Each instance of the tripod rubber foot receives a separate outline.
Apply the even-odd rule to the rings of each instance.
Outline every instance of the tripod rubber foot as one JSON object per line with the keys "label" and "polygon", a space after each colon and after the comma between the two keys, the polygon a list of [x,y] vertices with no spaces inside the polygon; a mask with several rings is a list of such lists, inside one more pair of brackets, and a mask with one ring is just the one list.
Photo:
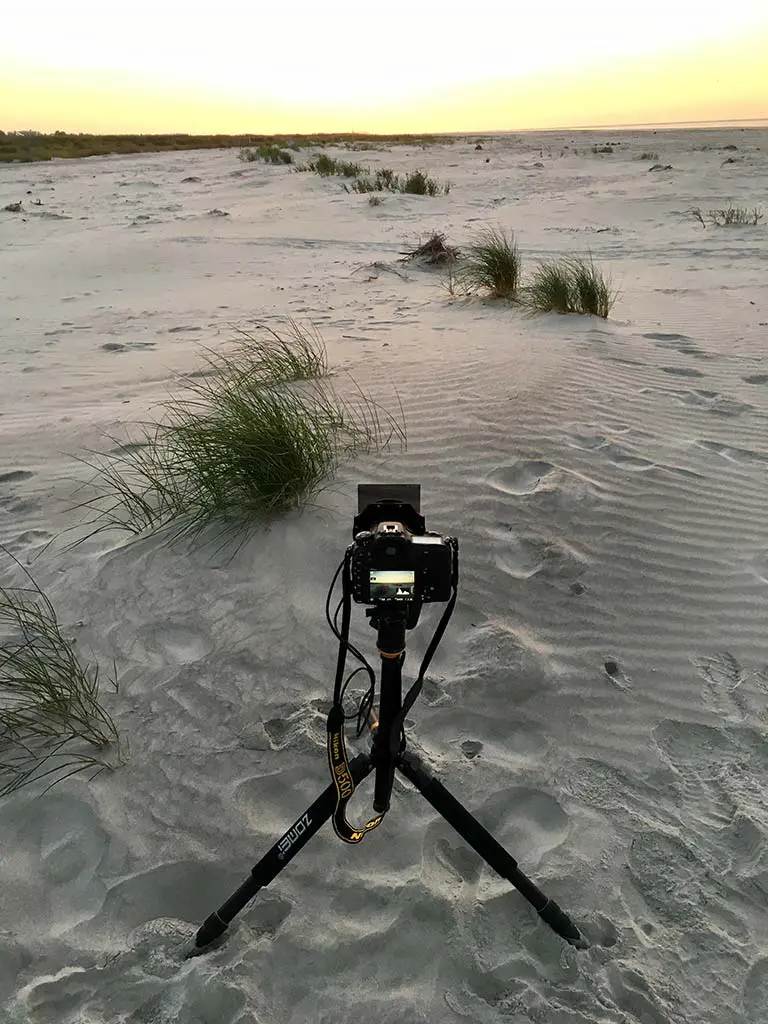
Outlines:
{"label": "tripod rubber foot", "polygon": [[228,924],[215,912],[207,918],[198,931],[195,937],[194,944],[196,951],[200,951],[214,942],[224,934],[228,928]]}
{"label": "tripod rubber foot", "polygon": [[548,900],[545,906],[538,912],[540,917],[559,935],[575,948],[587,950],[590,946],[590,942],[578,929],[567,914],[552,900]]}

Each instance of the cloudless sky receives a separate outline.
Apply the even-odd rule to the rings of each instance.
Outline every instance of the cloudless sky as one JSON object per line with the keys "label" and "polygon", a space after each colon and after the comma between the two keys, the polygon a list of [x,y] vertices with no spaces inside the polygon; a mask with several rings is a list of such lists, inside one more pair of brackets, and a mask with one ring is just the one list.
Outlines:
{"label": "cloudless sky", "polygon": [[454,131],[768,117],[768,0],[651,0],[616,2],[605,0],[470,0],[437,2],[406,0],[252,0],[124,0],[120,10],[108,0],[35,0],[4,11],[0,19],[0,125],[2,129],[139,132]]}

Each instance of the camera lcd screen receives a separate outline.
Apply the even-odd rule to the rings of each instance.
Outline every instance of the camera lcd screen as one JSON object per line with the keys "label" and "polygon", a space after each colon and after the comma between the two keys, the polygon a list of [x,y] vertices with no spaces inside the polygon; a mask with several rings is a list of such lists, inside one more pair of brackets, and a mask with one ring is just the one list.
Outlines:
{"label": "camera lcd screen", "polygon": [[412,600],[414,596],[415,584],[415,571],[411,570],[371,570],[370,571],[370,600],[405,601]]}

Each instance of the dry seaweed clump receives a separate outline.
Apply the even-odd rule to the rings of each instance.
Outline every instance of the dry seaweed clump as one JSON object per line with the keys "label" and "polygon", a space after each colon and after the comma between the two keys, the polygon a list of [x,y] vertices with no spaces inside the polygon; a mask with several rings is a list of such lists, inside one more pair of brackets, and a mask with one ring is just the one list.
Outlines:
{"label": "dry seaweed clump", "polygon": [[455,262],[460,256],[459,250],[455,247],[447,244],[445,233],[435,232],[424,241],[414,248],[401,253],[401,262],[417,261],[425,264],[441,266]]}

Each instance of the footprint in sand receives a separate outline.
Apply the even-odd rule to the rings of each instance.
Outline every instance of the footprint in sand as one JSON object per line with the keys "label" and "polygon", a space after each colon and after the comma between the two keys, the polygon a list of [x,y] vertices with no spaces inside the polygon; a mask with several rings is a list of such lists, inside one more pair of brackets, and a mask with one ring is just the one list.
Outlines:
{"label": "footprint in sand", "polygon": [[566,580],[571,581],[582,575],[588,567],[584,558],[571,548],[558,541],[535,536],[517,536],[499,531],[496,535],[506,549],[496,557],[496,565],[515,579],[526,580],[536,576],[549,580]]}
{"label": "footprint in sand", "polygon": [[673,333],[650,332],[642,335],[642,337],[655,341],[663,348],[670,348],[682,354],[704,359],[709,358],[706,354],[701,352],[690,338],[684,335]]}
{"label": "footprint in sand", "polygon": [[20,547],[25,548],[29,548],[47,544],[53,536],[49,531],[40,529],[32,529],[23,532],[16,537],[14,543]]}
{"label": "footprint in sand", "polygon": [[704,373],[694,368],[684,367],[679,367],[665,366],[660,368],[662,371],[671,375],[692,378],[700,378],[705,376]]}
{"label": "footprint in sand", "polygon": [[627,882],[642,896],[649,909],[662,924],[675,929],[690,931],[710,929],[714,923],[727,932],[742,934],[744,930],[737,912],[728,907],[734,893],[716,877],[698,855],[694,846],[689,846],[672,834],[651,829],[645,829],[635,835],[630,850]]}
{"label": "footprint in sand", "polygon": [[[578,758],[564,769],[559,781],[564,791],[587,806],[608,813],[613,820],[623,820],[630,824],[641,821],[646,828],[650,822],[661,827],[675,822],[674,794],[670,787],[673,783],[672,772],[656,773],[659,785],[655,786],[635,775],[631,775],[603,761],[590,758]],[[665,803],[670,805],[670,810],[665,810]]]}
{"label": "footprint in sand", "polygon": [[665,342],[678,342],[689,343],[692,341],[687,336],[676,333],[653,332],[643,333],[642,337]]}
{"label": "footprint in sand", "polygon": [[632,1019],[648,1024],[672,1024],[674,1018],[667,1013],[660,1004],[659,998],[653,993],[651,985],[641,973],[615,961],[607,966],[608,985],[616,1005],[630,1015]]}
{"label": "footprint in sand", "polygon": [[747,975],[742,992],[742,1005],[745,1013],[752,1021],[757,1022],[764,1014],[768,1005],[768,956],[753,963]]}
{"label": "footprint in sand", "polygon": [[604,434],[600,432],[594,427],[574,424],[569,431],[563,435],[563,439],[564,443],[571,447],[581,450],[589,451],[599,449],[603,447],[607,444],[607,439]]}
{"label": "footprint in sand", "polygon": [[[504,789],[487,799],[481,808],[475,808],[473,812],[482,825],[491,832],[500,843],[508,849],[525,849],[526,864],[535,869],[545,855],[566,841],[570,830],[570,817],[555,798],[541,790],[526,785]],[[463,875],[470,870],[472,875],[479,873],[482,863],[477,854],[471,854],[470,860],[465,859],[463,845],[453,848],[453,833],[451,833],[451,861],[453,867]],[[425,847],[437,847],[441,861],[446,859],[446,845],[444,837],[448,828],[442,819],[438,819],[426,830]]]}
{"label": "footprint in sand", "polygon": [[768,374],[755,374],[742,378],[744,382],[755,385],[762,385],[768,383]]}
{"label": "footprint in sand", "polygon": [[[768,721],[768,665],[752,671],[745,669],[731,652],[723,651],[711,656],[705,656],[694,659],[694,664],[705,681],[702,691],[703,702],[724,721],[752,723],[761,720]],[[768,558],[764,558],[765,565],[753,570],[758,577],[768,584]]]}
{"label": "footprint in sand", "polygon": [[612,443],[608,443],[602,449],[607,455],[609,459],[614,465],[631,472],[646,472],[657,468],[657,464],[641,456],[634,455],[621,445]]}
{"label": "footprint in sand", "polygon": [[181,625],[163,623],[145,625],[138,630],[135,648],[132,652],[133,657],[142,656],[144,661],[152,666],[163,667],[167,665],[187,665],[203,660],[213,648],[213,640]]}
{"label": "footprint in sand", "polygon": [[757,778],[765,769],[759,758],[754,765],[755,754],[749,750],[749,743],[756,733],[747,729],[741,733],[732,726],[714,727],[672,720],[664,720],[652,730],[652,735],[664,759],[675,771],[679,793],[693,827],[699,830],[721,830],[730,826],[737,808],[745,798],[749,801],[749,794],[743,791],[750,786],[750,778]]}
{"label": "footprint in sand", "polygon": [[768,455],[757,452],[753,450],[728,446],[719,442],[704,440],[698,440],[694,442],[696,446],[713,453],[718,454],[729,461],[736,463],[750,463],[758,462],[763,463],[768,461]]}
{"label": "footprint in sand", "polygon": [[535,493],[541,486],[543,481],[555,470],[549,462],[534,460],[519,461],[508,467],[502,467],[490,475],[489,482],[494,488],[504,493],[520,496]]}
{"label": "footprint in sand", "polygon": [[14,493],[14,486],[33,477],[34,473],[30,471],[20,470],[14,470],[0,474],[0,508],[16,514],[23,513],[30,513],[39,506],[39,501],[34,498],[22,498]]}
{"label": "footprint in sand", "polygon": [[35,474],[31,471],[17,470],[1,473],[0,474],[0,485],[17,483],[30,478]]}
{"label": "footprint in sand", "polygon": [[711,404],[709,410],[713,414],[725,417],[736,417],[748,412],[753,411],[754,407],[751,405],[742,401],[724,396],[717,395]]}
{"label": "footprint in sand", "polygon": [[232,892],[243,880],[243,872],[211,863],[196,860],[190,861],[167,862],[116,881],[110,881],[107,893],[99,910],[87,921],[75,928],[75,934],[81,927],[84,934],[95,935],[103,934],[115,938],[121,934],[125,940],[134,929],[146,924],[147,908],[157,917],[196,922],[204,920],[212,910],[212,894]]}

